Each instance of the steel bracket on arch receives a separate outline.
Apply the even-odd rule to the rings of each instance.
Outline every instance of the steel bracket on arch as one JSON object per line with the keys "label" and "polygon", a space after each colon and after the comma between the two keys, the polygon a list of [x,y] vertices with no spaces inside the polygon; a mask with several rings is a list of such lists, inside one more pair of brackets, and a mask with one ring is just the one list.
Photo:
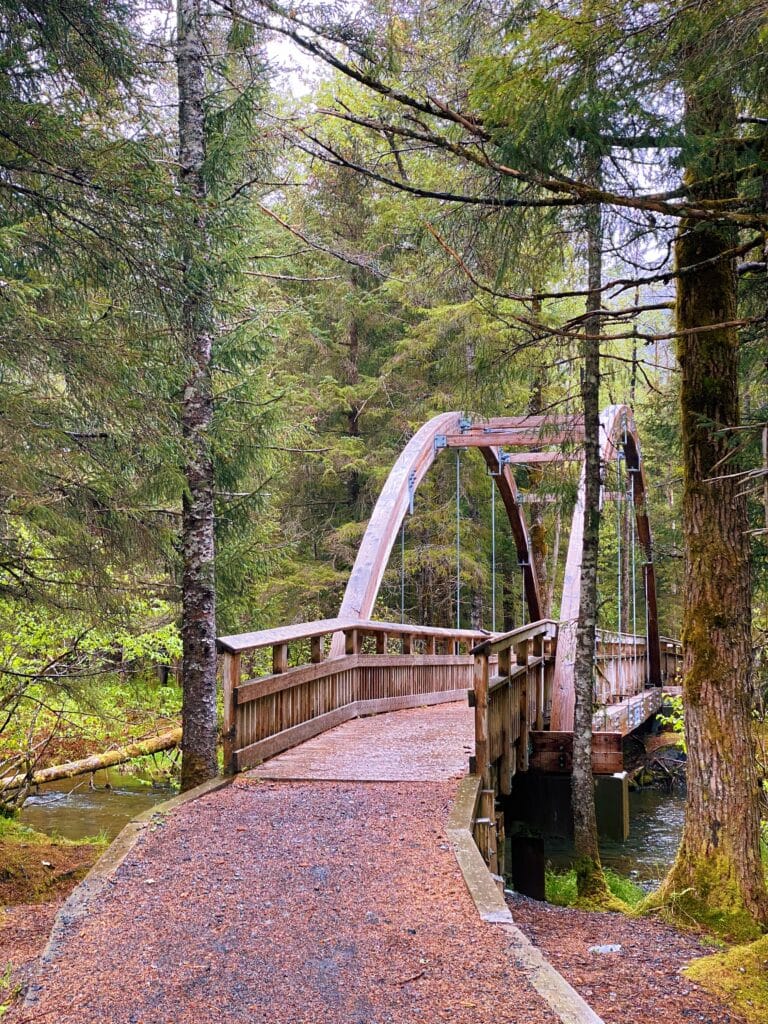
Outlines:
{"label": "steel bracket on arch", "polygon": [[[511,460],[511,456],[501,448],[496,449],[497,459],[497,469],[495,470],[488,466],[488,475],[495,479],[503,476],[505,467],[509,465]],[[519,494],[517,500],[519,504]]]}

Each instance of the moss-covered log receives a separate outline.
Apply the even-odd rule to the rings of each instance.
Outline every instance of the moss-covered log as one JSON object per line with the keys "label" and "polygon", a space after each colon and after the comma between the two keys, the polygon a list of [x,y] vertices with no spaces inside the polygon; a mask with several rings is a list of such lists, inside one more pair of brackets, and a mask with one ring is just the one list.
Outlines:
{"label": "moss-covered log", "polygon": [[162,734],[102,753],[89,756],[85,758],[38,770],[31,777],[26,774],[19,774],[0,779],[0,803],[4,802],[5,796],[10,798],[20,790],[34,786],[86,774],[125,763],[135,758],[156,753],[176,747],[181,741],[182,732],[180,728],[174,728]]}

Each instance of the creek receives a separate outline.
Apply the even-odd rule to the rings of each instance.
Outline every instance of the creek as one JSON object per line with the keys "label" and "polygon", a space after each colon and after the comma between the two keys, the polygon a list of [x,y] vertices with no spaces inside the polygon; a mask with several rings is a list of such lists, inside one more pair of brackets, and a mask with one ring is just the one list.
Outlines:
{"label": "creek", "polygon": [[120,774],[113,769],[98,772],[93,775],[51,783],[41,786],[38,792],[27,799],[20,813],[20,822],[43,833],[73,840],[77,840],[102,834],[112,840],[128,821],[149,808],[168,799],[176,793],[170,785],[149,784],[138,776]]}
{"label": "creek", "polygon": [[[603,841],[600,845],[602,864],[619,874],[630,877],[645,888],[654,889],[664,876],[674,860],[683,826],[685,798],[683,794],[666,792],[655,787],[630,792],[630,836],[624,843]],[[548,837],[545,841],[545,857],[555,869],[570,867],[573,861],[573,843]]]}

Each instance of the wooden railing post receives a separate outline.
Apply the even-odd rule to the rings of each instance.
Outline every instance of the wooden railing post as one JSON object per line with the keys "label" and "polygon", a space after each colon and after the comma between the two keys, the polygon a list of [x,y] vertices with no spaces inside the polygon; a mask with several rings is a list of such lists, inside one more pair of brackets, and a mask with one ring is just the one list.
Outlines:
{"label": "wooden railing post", "polygon": [[[529,682],[529,672],[525,671],[520,678],[520,702],[519,706],[520,718],[520,733],[517,748],[517,770],[521,772],[527,771],[528,765],[528,748],[530,723],[528,714]],[[526,640],[516,646],[516,661],[518,666],[528,666],[528,655],[529,641]]]}
{"label": "wooden railing post", "polygon": [[315,664],[320,663],[323,659],[323,655],[322,636],[313,636],[311,639],[311,653],[310,657],[311,663]]}
{"label": "wooden railing post", "polygon": [[436,655],[436,638],[432,635],[427,637],[426,644],[426,655]]}
{"label": "wooden railing post", "polygon": [[288,664],[288,647],[287,643],[281,643],[273,646],[272,651],[272,668],[273,674],[282,674],[287,670]]}
{"label": "wooden railing post", "polygon": [[238,748],[237,739],[237,721],[236,688],[240,680],[241,668],[241,661],[240,654],[225,653],[223,657],[222,674],[223,704],[223,757],[225,774],[234,774],[236,770],[235,752]]}
{"label": "wooden railing post", "polygon": [[489,659],[487,654],[482,654],[476,657],[474,667],[475,736],[475,757],[476,771],[482,780],[484,788],[490,785],[488,732],[489,670]]}
{"label": "wooden railing post", "polygon": [[357,629],[349,629],[344,631],[345,641],[345,653],[347,656],[356,655],[359,651],[359,633]]}
{"label": "wooden railing post", "polygon": [[496,826],[495,793],[494,789],[482,789],[480,803],[480,817],[477,821],[481,831],[482,841],[481,851],[492,874],[498,875],[498,856]]}
{"label": "wooden railing post", "polygon": [[385,632],[377,632],[375,640],[376,642],[376,654],[387,654],[388,634]]}
{"label": "wooden railing post", "polygon": [[402,638],[401,647],[403,655],[408,655],[412,654],[413,640],[413,636],[410,634],[403,634]]}
{"label": "wooden railing post", "polygon": [[[542,730],[544,717],[544,673],[545,671],[543,659],[537,671],[536,707],[535,722],[535,730]],[[533,639],[533,651],[534,657],[543,658],[544,650],[544,638],[542,634]]]}
{"label": "wooden railing post", "polygon": [[502,677],[509,677],[510,673],[510,648],[507,647],[499,651],[498,656],[498,674]]}

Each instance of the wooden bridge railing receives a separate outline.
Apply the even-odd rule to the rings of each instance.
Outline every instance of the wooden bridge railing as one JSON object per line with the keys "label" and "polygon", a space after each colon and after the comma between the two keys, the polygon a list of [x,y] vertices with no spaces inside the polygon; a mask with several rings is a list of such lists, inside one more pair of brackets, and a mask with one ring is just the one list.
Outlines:
{"label": "wooden bridge railing", "polygon": [[[224,770],[231,773],[242,770],[357,716],[463,699],[472,685],[474,660],[469,650],[488,634],[470,630],[455,630],[371,621],[329,619],[220,638],[217,645],[223,655],[222,682],[224,701]],[[262,658],[271,650],[272,673],[249,678],[247,661],[255,656]],[[345,656],[326,657],[332,635],[344,634]]]}
{"label": "wooden bridge railing", "polygon": [[513,775],[529,769],[529,738],[532,730],[543,730],[546,711],[550,702],[557,624],[552,620],[542,620],[504,634],[488,638],[474,648],[474,689],[469,695],[475,718],[475,758],[470,770],[479,776],[481,785],[474,823],[475,840],[492,873],[499,873],[499,851],[503,849],[503,816],[496,809],[496,796],[511,794]]}
{"label": "wooden bridge railing", "polygon": [[[533,729],[543,729],[546,705],[551,699],[551,671],[554,641],[557,635],[557,623],[552,620],[541,620],[499,636],[486,639],[474,648],[474,688],[470,699],[475,711],[475,755],[474,770],[481,778],[487,789],[498,783],[498,791],[503,795],[510,794],[513,774],[528,769],[528,733]],[[493,656],[498,659],[496,674],[491,675]]]}
{"label": "wooden bridge railing", "polygon": [[597,631],[595,698],[598,704],[607,705],[620,702],[643,691],[647,684],[648,673],[647,646],[645,637],[602,630]]}
{"label": "wooden bridge railing", "polygon": [[680,640],[661,636],[660,640],[661,660],[661,671],[662,679],[667,686],[679,685],[683,667],[683,655],[682,644]]}

